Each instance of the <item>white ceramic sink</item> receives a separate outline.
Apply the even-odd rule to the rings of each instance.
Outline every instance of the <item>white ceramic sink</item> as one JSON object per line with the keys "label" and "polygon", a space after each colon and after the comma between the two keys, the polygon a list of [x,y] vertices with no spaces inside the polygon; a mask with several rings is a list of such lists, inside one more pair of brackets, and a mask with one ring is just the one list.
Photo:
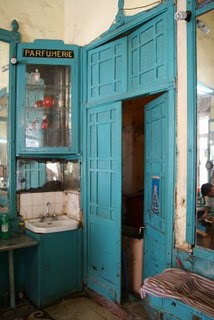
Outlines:
{"label": "white ceramic sink", "polygon": [[50,233],[66,231],[77,229],[79,226],[79,221],[70,218],[66,215],[58,215],[55,220],[51,217],[45,217],[43,221],[42,220],[42,219],[38,217],[39,218],[26,219],[25,222],[25,227],[30,230],[36,233]]}

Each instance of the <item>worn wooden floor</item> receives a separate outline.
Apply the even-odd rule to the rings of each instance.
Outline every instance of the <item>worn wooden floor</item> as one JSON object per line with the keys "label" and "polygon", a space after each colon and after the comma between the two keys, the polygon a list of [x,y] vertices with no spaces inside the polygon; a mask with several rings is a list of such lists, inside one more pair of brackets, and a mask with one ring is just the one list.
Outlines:
{"label": "worn wooden floor", "polygon": [[149,320],[149,319],[140,301],[129,301],[125,302],[123,306],[116,306],[113,304],[107,302],[107,303],[97,300],[85,293],[81,293],[62,300],[54,304],[39,310],[26,301],[26,302],[18,306],[14,309],[9,309],[0,312],[0,320],[71,320],[120,320],[118,319],[127,320]]}

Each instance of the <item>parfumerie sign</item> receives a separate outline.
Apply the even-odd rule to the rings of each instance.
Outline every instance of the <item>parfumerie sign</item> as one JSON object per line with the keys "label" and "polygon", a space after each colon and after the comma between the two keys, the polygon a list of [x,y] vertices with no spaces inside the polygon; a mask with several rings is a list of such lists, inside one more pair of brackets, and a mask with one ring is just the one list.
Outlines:
{"label": "parfumerie sign", "polygon": [[61,59],[62,58],[73,59],[74,57],[74,52],[71,50],[58,50],[40,49],[23,49],[23,57],[40,58],[57,58]]}

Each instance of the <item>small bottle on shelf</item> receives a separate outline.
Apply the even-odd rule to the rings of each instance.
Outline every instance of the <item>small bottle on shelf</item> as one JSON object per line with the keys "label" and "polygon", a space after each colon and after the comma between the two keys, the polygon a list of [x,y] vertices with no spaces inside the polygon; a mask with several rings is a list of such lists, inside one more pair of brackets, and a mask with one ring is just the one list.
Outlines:
{"label": "small bottle on shelf", "polygon": [[34,75],[34,79],[36,83],[39,83],[40,79],[40,74],[38,70],[39,69],[36,69]]}
{"label": "small bottle on shelf", "polygon": [[2,215],[1,226],[1,237],[4,239],[6,239],[10,238],[9,225],[9,221],[8,214],[4,214]]}
{"label": "small bottle on shelf", "polygon": [[25,223],[24,219],[22,215],[20,215],[18,216],[19,224],[19,231],[20,233],[24,233],[25,231]]}
{"label": "small bottle on shelf", "polygon": [[34,73],[33,71],[31,74],[31,83],[34,84],[38,84],[40,81],[40,73],[38,69],[36,69]]}

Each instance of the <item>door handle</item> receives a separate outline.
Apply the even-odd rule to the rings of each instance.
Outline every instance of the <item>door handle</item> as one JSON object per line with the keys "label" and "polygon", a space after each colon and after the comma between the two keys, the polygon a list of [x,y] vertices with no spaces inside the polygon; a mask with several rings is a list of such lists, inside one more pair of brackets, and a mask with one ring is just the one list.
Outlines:
{"label": "door handle", "polygon": [[139,227],[139,231],[138,231],[140,236],[141,236],[142,239],[144,235],[144,231],[145,227],[144,226],[140,226],[142,227]]}

